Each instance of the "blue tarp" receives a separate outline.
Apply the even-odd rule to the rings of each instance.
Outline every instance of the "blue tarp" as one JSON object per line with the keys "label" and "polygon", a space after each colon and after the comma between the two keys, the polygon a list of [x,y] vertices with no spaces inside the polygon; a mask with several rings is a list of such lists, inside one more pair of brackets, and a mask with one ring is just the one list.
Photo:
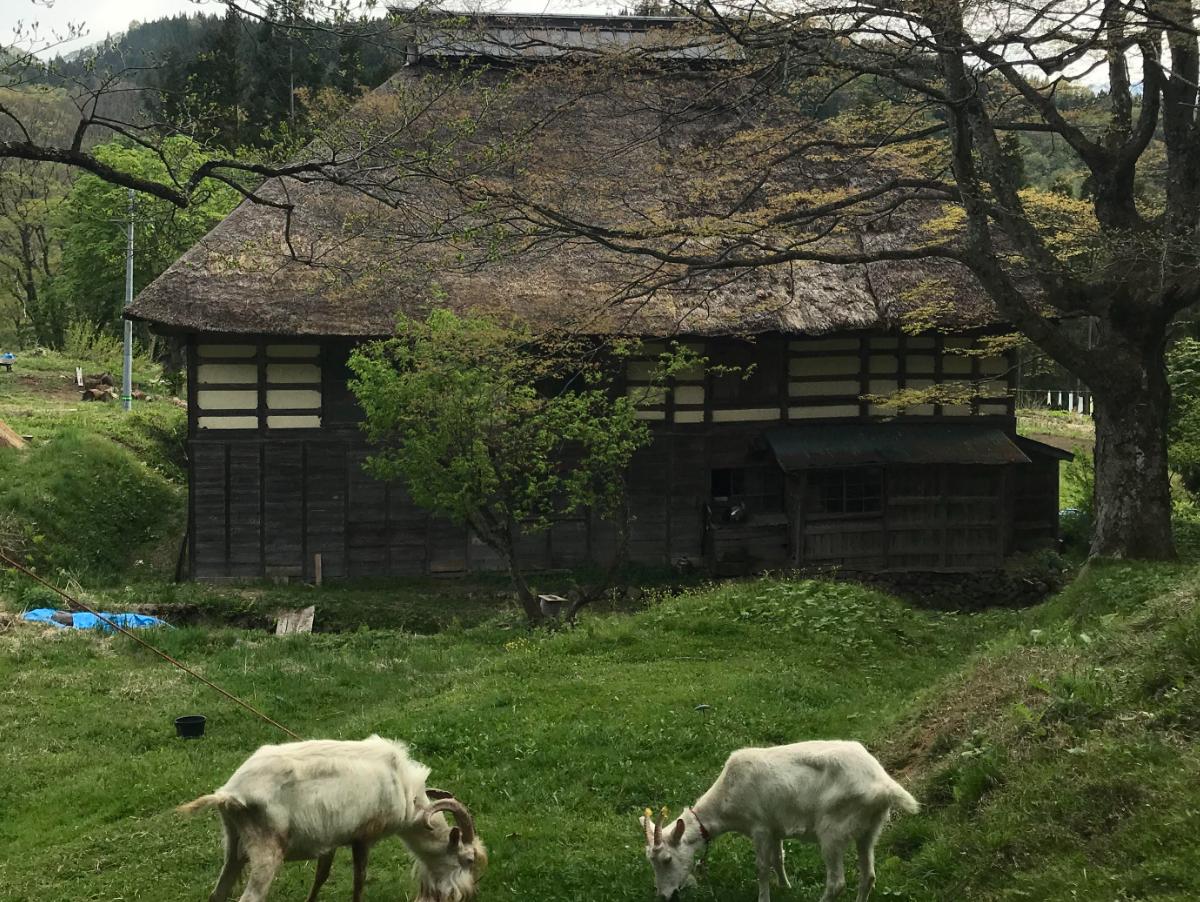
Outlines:
{"label": "blue tarp", "polygon": [[[70,627],[76,629],[99,629],[111,632],[111,627],[94,614],[83,612],[64,612],[51,609],[36,609],[25,612],[23,620],[45,623],[64,629],[69,626],[60,620],[70,618]],[[166,622],[152,616],[133,613],[116,613],[102,612],[103,617],[124,628],[129,629],[169,626]],[[59,614],[59,620],[53,619]]]}

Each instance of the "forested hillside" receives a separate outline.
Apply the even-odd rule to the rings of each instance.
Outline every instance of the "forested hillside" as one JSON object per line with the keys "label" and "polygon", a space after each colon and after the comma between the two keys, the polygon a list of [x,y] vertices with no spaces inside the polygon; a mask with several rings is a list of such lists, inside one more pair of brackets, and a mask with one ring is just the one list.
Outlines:
{"label": "forested hillside", "polygon": [[230,150],[245,145],[265,146],[274,142],[278,127],[304,110],[293,103],[294,92],[314,93],[328,87],[350,94],[382,83],[397,62],[392,42],[379,38],[377,22],[343,23],[335,29],[315,25],[311,31],[286,30],[273,22],[250,19],[231,9],[224,15],[178,15],[144,23],[134,23],[126,33],[109,38],[93,50],[54,60],[38,80],[55,86],[73,82],[91,83],[115,75],[153,92],[140,95],[151,117],[194,130],[208,126],[209,134],[195,136]]}
{"label": "forested hillside", "polygon": [[[288,29],[230,11],[224,15],[178,15],[138,24],[92,48],[36,65],[9,61],[0,77],[0,104],[17,115],[0,121],[0,140],[17,136],[17,119],[39,140],[69,142],[82,108],[111,121],[125,136],[104,128],[84,140],[108,164],[156,178],[168,177],[157,149],[135,147],[137,131],[116,124],[134,124],[168,134],[167,157],[186,172],[215,155],[268,159],[286,158],[311,137],[323,114],[341,108],[346,100],[381,83],[397,64],[394,46],[377,34],[379,24],[365,21],[304,30],[305,20],[296,16]],[[124,221],[129,214],[127,192],[96,177],[49,163],[3,158],[0,169],[0,350],[62,346],[70,328],[117,331],[124,284]],[[182,212],[160,200],[140,196],[135,212],[135,291],[145,285],[234,207],[241,197],[235,187],[210,181],[193,208]]]}

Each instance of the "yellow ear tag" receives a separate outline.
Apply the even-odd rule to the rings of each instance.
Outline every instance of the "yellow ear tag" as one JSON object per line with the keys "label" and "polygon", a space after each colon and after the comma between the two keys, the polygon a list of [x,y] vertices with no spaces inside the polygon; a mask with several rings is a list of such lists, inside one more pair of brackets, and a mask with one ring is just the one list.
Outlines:
{"label": "yellow ear tag", "polygon": [[663,806],[661,810],[661,815],[665,820],[669,814],[669,810],[667,806]]}
{"label": "yellow ear tag", "polygon": [[652,819],[652,812],[651,808],[647,807],[644,810],[644,816],[648,821]]}

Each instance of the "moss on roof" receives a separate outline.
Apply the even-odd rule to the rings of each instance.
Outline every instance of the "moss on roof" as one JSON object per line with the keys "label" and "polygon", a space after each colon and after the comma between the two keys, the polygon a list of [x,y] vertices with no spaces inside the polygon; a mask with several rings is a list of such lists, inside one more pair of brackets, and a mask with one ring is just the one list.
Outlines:
{"label": "moss on roof", "polygon": [[[796,262],[756,268],[717,270],[663,264],[652,256],[624,254],[584,237],[557,234],[496,198],[515,192],[592,223],[651,222],[684,219],[692,208],[741,189],[735,159],[713,159],[709,146],[735,147],[774,112],[716,102],[714,72],[679,69],[646,72],[555,63],[516,69],[413,64],[355,105],[310,154],[338,146],[346,184],[278,178],[261,186],[261,197],[293,207],[290,215],[277,207],[246,201],[137,297],[129,315],[165,328],[197,332],[348,336],[389,335],[398,312],[419,315],[433,304],[520,317],[538,326],[649,336],[783,333],[820,334],[849,329],[894,328],[917,312],[932,326],[953,330],[992,325],[997,316],[969,272],[951,261],[929,259],[849,265]],[[912,206],[857,228],[838,227],[822,241],[842,250],[896,246],[908,241],[937,210]],[[806,167],[772,171],[770,191],[859,189],[882,175],[811,162]],[[699,236],[689,246],[696,252],[716,245]]]}

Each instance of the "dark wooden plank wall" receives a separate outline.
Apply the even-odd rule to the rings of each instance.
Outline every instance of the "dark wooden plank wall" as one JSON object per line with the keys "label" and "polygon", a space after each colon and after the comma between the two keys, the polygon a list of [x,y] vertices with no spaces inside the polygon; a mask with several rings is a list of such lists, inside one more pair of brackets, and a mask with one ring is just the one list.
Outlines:
{"label": "dark wooden plank wall", "polygon": [[[324,578],[449,574],[503,567],[499,555],[468,534],[465,528],[432,516],[415,505],[401,486],[380,484],[362,469],[368,450],[353,432],[339,439],[258,437],[251,433],[245,438],[202,439],[191,442],[192,520],[192,573],[197,579],[313,578],[313,555],[321,553]],[[708,468],[690,465],[690,457],[704,443],[693,436],[683,438],[682,484],[676,487],[662,476],[674,456],[672,437],[666,436],[636,458],[631,474],[631,559],[657,565],[683,556],[700,561],[703,502],[708,485]],[[613,526],[583,515],[558,522],[549,532],[525,536],[518,545],[522,561],[531,568],[568,567],[588,560],[605,561],[616,546]]]}
{"label": "dark wooden plank wall", "polygon": [[1031,465],[1017,468],[1011,483],[1012,537],[1012,549],[1017,550],[1028,550],[1052,543],[1058,538],[1059,510],[1059,462],[1057,458],[1046,455],[1031,454]]}
{"label": "dark wooden plank wall", "polygon": [[798,564],[835,565],[861,570],[943,570],[964,571],[995,568],[1001,564],[1010,544],[1007,516],[1007,483],[1009,466],[932,466],[887,468],[883,473],[884,502],[880,512],[868,515],[804,516]]}
{"label": "dark wooden plank wall", "polygon": [[[320,553],[326,578],[456,573],[501,567],[498,556],[460,527],[427,514],[411,502],[401,486],[379,484],[362,470],[367,450],[355,435],[341,439],[204,440],[192,442],[193,520],[193,575],[202,579],[277,577],[312,578],[314,554]],[[1011,492],[1003,468],[902,468],[886,473],[886,504],[881,516],[805,519],[798,563],[825,563],[867,569],[975,569],[995,566],[1010,546],[1052,536],[1056,514],[1057,461],[1015,466]],[[636,457],[631,474],[631,559],[651,565],[702,559],[711,465],[744,468],[748,498],[762,498],[760,506],[751,505],[751,531],[727,533],[728,542],[755,544],[747,552],[763,567],[786,562],[787,528],[782,519],[783,481],[760,457],[749,429],[739,436],[660,432],[653,446]],[[530,567],[563,567],[611,556],[615,540],[612,525],[577,516],[521,543],[522,560]],[[778,484],[779,505],[772,505],[757,486]],[[1010,528],[1006,513],[1009,500],[1022,518]],[[1009,540],[1015,526],[1019,541]]]}
{"label": "dark wooden plank wall", "polygon": [[[954,486],[947,468],[891,479],[883,518],[805,524],[802,549],[795,529],[790,535],[784,515],[784,479],[760,440],[764,428],[786,419],[796,393],[792,361],[813,356],[776,337],[753,344],[713,342],[707,350],[714,360],[751,360],[750,347],[767,357],[746,379],[697,374],[677,381],[689,394],[666,393],[652,445],[636,454],[630,474],[631,508],[630,557],[654,565],[703,558],[705,541],[714,539],[704,517],[714,468],[741,469],[753,525],[728,541],[753,544],[750,550],[766,566],[797,558],[869,567],[966,568],[990,565],[1008,544],[1006,497],[1018,512],[1036,507],[1035,520],[1043,531],[1057,499],[1057,467],[1039,466],[1036,475],[982,491]],[[355,424],[359,415],[345,386],[347,345],[322,347],[322,429],[217,431],[197,429],[194,404],[191,424],[191,556],[193,576],[203,579],[312,578],[314,555],[320,553],[326,578],[454,573],[502,566],[498,556],[461,527],[429,515],[411,502],[402,486],[377,484],[361,467],[368,451]],[[586,560],[607,561],[616,543],[612,525],[578,516],[521,542],[521,557],[530,567],[566,567]],[[729,410],[779,411],[776,420],[717,421]],[[866,401],[830,396],[815,402],[833,406],[853,400],[862,417],[870,413]],[[864,362],[870,360],[865,337],[856,346]],[[258,339],[260,370],[265,340]],[[680,410],[692,416],[671,422]],[[902,355],[898,377],[905,378]]]}

